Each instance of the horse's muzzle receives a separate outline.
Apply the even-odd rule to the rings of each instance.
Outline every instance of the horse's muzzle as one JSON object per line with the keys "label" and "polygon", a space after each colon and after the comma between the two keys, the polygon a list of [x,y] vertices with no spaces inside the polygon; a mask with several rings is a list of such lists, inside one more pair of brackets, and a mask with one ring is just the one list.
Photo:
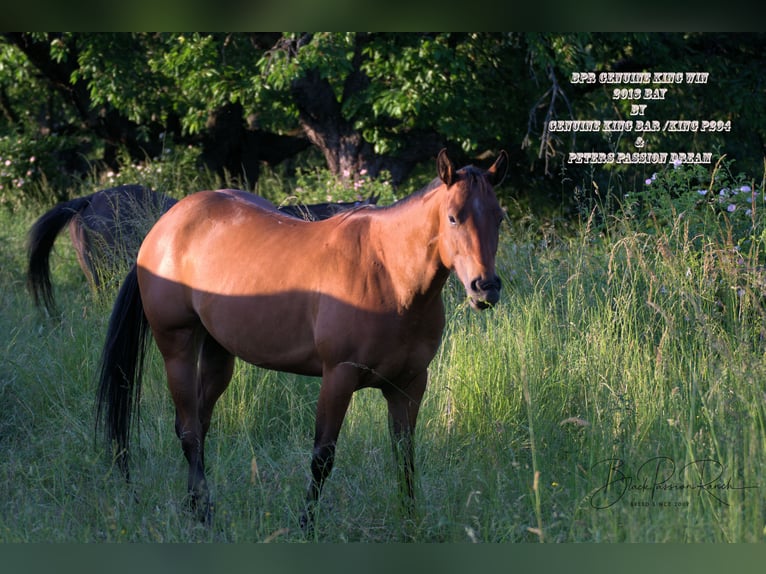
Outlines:
{"label": "horse's muzzle", "polygon": [[484,310],[495,305],[499,300],[501,286],[502,286],[500,278],[495,275],[491,279],[476,278],[471,282],[469,296],[470,303],[476,310]]}

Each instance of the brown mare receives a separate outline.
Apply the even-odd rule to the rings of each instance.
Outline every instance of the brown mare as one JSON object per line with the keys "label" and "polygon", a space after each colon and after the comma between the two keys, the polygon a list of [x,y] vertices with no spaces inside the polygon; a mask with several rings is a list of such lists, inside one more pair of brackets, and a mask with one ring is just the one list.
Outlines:
{"label": "brown mare", "polygon": [[176,409],[176,432],[189,465],[188,484],[191,501],[203,519],[209,518],[209,493],[204,471],[204,443],[215,403],[231,380],[235,356],[260,367],[322,377],[316,412],[314,444],[304,526],[312,524],[314,504],[333,465],[337,438],[353,392],[366,386],[380,389],[387,402],[393,442],[408,501],[413,499],[413,432],[427,381],[427,369],[439,346],[445,321],[441,291],[452,269],[463,283],[472,307],[483,310],[499,301],[500,281],[494,270],[502,212],[492,188],[503,178],[508,163],[505,151],[487,171],[470,166],[456,170],[443,150],[437,159],[438,178],[422,190],[386,208],[352,210],[323,221],[307,222],[287,217],[248,194],[229,190],[199,192],[185,198],[164,215],[148,234],[114,305],[102,358],[98,396],[98,418],[126,473],[130,424],[139,389],[149,327],[163,357],[169,387]]}
{"label": "brown mare", "polygon": [[[29,232],[27,283],[36,305],[44,305],[51,315],[56,310],[51,281],[49,259],[55,240],[64,227],[68,225],[71,240],[76,252],[79,263],[89,283],[95,288],[100,286],[105,276],[111,275],[117,270],[133,264],[142,241],[151,227],[162,214],[178,201],[140,185],[124,185],[98,191],[93,194],[57,204],[35,222]],[[310,220],[319,220],[355,206],[376,203],[378,198],[373,196],[365,200],[353,203],[324,203],[308,205],[291,205],[279,206],[280,210],[293,216]]]}

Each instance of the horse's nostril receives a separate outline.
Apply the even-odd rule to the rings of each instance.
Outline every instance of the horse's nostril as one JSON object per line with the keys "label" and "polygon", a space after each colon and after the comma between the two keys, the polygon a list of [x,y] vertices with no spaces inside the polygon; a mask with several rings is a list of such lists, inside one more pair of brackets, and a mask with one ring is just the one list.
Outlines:
{"label": "horse's nostril", "polygon": [[493,278],[485,280],[477,278],[472,281],[470,285],[472,291],[477,292],[500,291],[502,284],[500,278],[495,275]]}

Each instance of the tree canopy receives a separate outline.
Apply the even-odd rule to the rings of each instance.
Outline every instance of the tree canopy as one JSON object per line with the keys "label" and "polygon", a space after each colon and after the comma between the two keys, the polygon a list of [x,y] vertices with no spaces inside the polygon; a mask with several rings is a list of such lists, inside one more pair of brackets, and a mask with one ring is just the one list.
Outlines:
{"label": "tree canopy", "polygon": [[432,159],[444,145],[467,161],[478,161],[503,147],[512,154],[512,186],[549,193],[561,188],[563,170],[572,181],[583,177],[587,167],[567,164],[567,152],[574,149],[632,151],[636,134],[569,132],[558,133],[549,129],[551,120],[629,118],[635,100],[611,98],[613,89],[627,86],[572,81],[577,72],[699,71],[710,73],[705,86],[675,85],[665,101],[652,103],[652,120],[703,119],[730,121],[731,131],[707,133],[646,132],[643,136],[647,146],[693,151],[708,149],[733,156],[741,163],[761,166],[765,143],[763,66],[766,34],[425,33],[5,33],[0,44],[0,134],[42,138],[61,169],[70,172],[100,164],[117,169],[121,151],[135,160],[160,156],[168,140],[199,149],[200,161],[210,169],[238,177],[245,186],[256,182],[262,162],[275,164],[313,147],[320,151],[328,169],[342,179],[364,171],[372,176],[387,170],[395,183],[403,181],[418,163]]}

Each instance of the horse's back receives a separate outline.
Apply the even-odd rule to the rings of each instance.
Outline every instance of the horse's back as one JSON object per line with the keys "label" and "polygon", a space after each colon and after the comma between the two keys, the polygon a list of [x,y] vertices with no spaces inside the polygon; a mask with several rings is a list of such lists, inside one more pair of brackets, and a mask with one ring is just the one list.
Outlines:
{"label": "horse's back", "polygon": [[[316,290],[304,281],[298,284],[296,276],[309,274],[308,260],[293,262],[285,253],[284,229],[298,229],[311,224],[280,213],[271,204],[246,192],[226,190],[199,192],[186,197],[165,214],[152,229],[145,239],[138,256],[138,276],[146,314],[156,331],[177,331],[202,327],[230,352],[252,363],[285,370],[289,366],[299,372],[316,374],[322,368],[314,350],[313,324]],[[293,252],[298,253],[301,245],[292,244]],[[254,331],[255,324],[263,327]]]}
{"label": "horse's back", "polygon": [[[308,238],[315,235],[308,226],[319,225],[300,220],[280,212],[270,202],[251,193],[236,190],[199,191],[186,197],[170,209],[149,232],[139,252],[138,262],[140,267],[169,279],[183,282],[201,290],[209,290],[231,295],[242,295],[241,289],[257,289],[253,286],[246,287],[247,281],[243,275],[249,274],[255,282],[260,282],[260,276],[284,276],[291,266],[284,264],[296,260],[300,263]],[[242,282],[226,281],[228,276],[242,277]],[[245,264],[249,273],[242,273]],[[257,291],[268,288],[264,284]]]}

